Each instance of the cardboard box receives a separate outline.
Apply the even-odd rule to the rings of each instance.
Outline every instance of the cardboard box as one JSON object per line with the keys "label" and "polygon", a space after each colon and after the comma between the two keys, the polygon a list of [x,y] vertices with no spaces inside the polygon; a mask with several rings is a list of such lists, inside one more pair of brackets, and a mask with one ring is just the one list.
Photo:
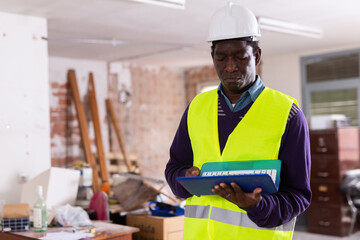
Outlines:
{"label": "cardboard box", "polygon": [[133,234],[133,239],[136,240],[183,240],[183,232],[184,216],[165,217],[161,217],[145,215],[136,215],[128,214],[126,217],[126,222],[128,226],[133,226],[139,228],[140,232]]}
{"label": "cardboard box", "polygon": [[3,213],[2,218],[5,219],[27,218],[30,216],[30,211],[29,204],[5,204],[3,208]]}
{"label": "cardboard box", "polygon": [[2,230],[0,231],[7,232],[15,232],[28,231],[30,228],[30,223],[29,219],[30,213],[29,205],[27,204],[5,204],[3,208],[2,223]]}

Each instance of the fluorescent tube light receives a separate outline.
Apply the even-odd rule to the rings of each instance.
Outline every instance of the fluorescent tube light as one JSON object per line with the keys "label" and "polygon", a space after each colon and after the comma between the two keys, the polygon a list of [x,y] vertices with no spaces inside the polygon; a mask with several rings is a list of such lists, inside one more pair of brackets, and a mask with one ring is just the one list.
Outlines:
{"label": "fluorescent tube light", "polygon": [[114,46],[120,45],[122,44],[126,44],[127,42],[120,40],[116,40],[115,38],[111,40],[97,39],[57,39],[49,38],[49,42],[50,41],[56,42],[54,41],[61,42],[79,43],[94,44],[110,44]]}
{"label": "fluorescent tube light", "polygon": [[167,7],[183,9],[185,8],[185,1],[187,0],[131,0],[134,1],[148,4],[152,4]]}
{"label": "fluorescent tube light", "polygon": [[302,25],[294,23],[282,21],[264,17],[258,17],[258,21],[260,28],[260,29],[278,32],[296,35],[307,37],[316,38],[322,38],[323,32],[321,29],[319,29]]}

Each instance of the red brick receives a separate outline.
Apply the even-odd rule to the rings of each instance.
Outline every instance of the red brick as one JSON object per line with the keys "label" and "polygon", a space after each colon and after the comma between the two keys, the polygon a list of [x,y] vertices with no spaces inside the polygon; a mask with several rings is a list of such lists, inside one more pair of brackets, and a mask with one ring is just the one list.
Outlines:
{"label": "red brick", "polygon": [[57,91],[59,92],[55,92],[51,94],[53,97],[66,97],[67,95],[67,93],[63,91]]}

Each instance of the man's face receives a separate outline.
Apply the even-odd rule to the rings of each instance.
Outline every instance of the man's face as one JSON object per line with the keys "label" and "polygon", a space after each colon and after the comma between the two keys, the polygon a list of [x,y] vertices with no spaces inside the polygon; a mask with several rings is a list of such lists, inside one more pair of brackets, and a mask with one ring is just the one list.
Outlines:
{"label": "man's face", "polygon": [[254,55],[252,46],[248,45],[246,41],[234,40],[227,40],[216,43],[213,50],[212,55],[214,66],[219,77],[221,81],[223,88],[225,92],[230,92],[233,94],[240,94],[248,89],[254,83],[256,75],[256,66],[260,60],[261,51],[259,48]]}

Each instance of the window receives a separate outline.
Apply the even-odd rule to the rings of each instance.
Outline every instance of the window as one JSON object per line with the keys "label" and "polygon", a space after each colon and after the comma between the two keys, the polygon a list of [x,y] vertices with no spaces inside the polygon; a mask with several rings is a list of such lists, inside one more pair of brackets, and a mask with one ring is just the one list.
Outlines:
{"label": "window", "polygon": [[334,80],[341,79],[355,78],[359,76],[359,54],[355,53],[356,54],[351,54],[343,56],[339,56],[331,57],[324,59],[322,59],[318,62],[310,63],[306,65],[306,79],[308,83],[314,82],[318,82]]}
{"label": "window", "polygon": [[311,92],[311,116],[328,115],[333,115],[338,114],[345,115],[350,121],[352,126],[357,126],[358,124],[357,93],[356,89],[348,89],[346,90],[335,90],[327,91]]}
{"label": "window", "polygon": [[358,107],[360,106],[359,99],[360,83],[359,64],[360,50],[354,50],[352,51],[344,52],[301,58],[303,94],[303,106],[304,112],[308,119],[316,116],[333,115],[342,115],[349,119],[352,126],[359,126],[359,114]]}

